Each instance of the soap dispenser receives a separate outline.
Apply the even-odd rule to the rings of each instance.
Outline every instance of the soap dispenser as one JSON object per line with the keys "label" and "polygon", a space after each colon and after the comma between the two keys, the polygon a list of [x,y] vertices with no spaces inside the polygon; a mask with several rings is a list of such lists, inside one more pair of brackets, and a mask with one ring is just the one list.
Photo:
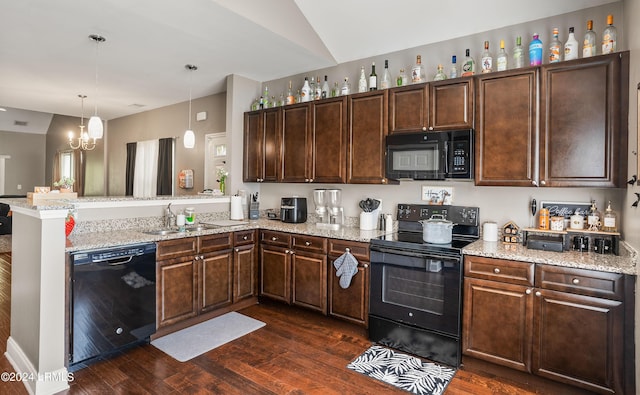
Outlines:
{"label": "soap dispenser", "polygon": [[596,205],[595,200],[592,200],[591,205],[590,211],[587,217],[587,223],[589,231],[599,231],[601,227],[601,213],[597,209]]}
{"label": "soap dispenser", "polygon": [[606,232],[617,232],[617,213],[611,209],[611,202],[609,201],[603,217],[603,225],[602,230]]}

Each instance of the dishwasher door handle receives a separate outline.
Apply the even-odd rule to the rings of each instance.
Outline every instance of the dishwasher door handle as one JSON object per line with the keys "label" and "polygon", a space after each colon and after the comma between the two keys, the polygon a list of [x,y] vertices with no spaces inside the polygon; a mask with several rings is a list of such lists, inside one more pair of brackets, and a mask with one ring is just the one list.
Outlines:
{"label": "dishwasher door handle", "polygon": [[105,263],[109,266],[117,266],[126,264],[132,261],[132,260],[134,256],[127,256],[122,258],[124,258],[124,259],[117,261],[110,259],[100,259],[92,260],[92,263],[100,263],[105,264]]}

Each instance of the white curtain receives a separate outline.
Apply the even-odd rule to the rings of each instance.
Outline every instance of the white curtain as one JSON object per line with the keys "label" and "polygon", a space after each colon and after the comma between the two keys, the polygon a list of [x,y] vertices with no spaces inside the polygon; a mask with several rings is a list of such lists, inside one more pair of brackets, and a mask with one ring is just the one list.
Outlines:
{"label": "white curtain", "polygon": [[157,190],[157,178],[158,158],[159,140],[152,140],[137,142],[134,178],[133,197],[152,197],[156,196]]}

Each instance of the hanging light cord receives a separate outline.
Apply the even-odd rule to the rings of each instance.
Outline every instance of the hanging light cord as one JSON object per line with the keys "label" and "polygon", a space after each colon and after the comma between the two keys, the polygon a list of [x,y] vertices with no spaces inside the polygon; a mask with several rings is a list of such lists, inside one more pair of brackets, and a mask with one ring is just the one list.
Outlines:
{"label": "hanging light cord", "polygon": [[106,41],[107,40],[103,37],[95,34],[88,37],[92,40],[95,41],[96,45],[95,50],[95,102],[95,116],[98,116],[97,112],[98,92],[98,49],[99,43]]}
{"label": "hanging light cord", "polygon": [[190,68],[189,79],[189,110],[188,129],[191,130],[191,121],[192,101],[192,82],[193,68]]}

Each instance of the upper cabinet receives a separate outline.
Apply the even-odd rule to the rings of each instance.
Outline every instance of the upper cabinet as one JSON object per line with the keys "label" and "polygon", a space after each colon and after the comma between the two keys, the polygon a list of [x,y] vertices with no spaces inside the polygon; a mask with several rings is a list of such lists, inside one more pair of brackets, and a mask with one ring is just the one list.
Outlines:
{"label": "upper cabinet", "polygon": [[402,133],[420,131],[468,129],[473,128],[473,78],[458,78],[451,80],[440,81],[394,88],[389,91],[389,133]]}
{"label": "upper cabinet", "polygon": [[388,90],[378,90],[370,92],[356,94],[348,96],[349,104],[348,133],[347,178],[347,183],[370,184],[385,184],[389,182],[385,176],[385,140],[388,129],[387,109],[388,101]]}
{"label": "upper cabinet", "polygon": [[276,181],[278,177],[278,167],[280,154],[279,137],[281,129],[281,108],[274,108],[265,110],[244,113],[244,147],[243,170],[243,181],[248,182],[253,182]]}
{"label": "upper cabinet", "polygon": [[347,143],[347,98],[343,96],[315,102],[313,106],[313,128],[314,136],[311,153],[313,158],[312,165],[312,181],[319,183],[346,183]]}
{"label": "upper cabinet", "polygon": [[287,182],[309,182],[312,177],[311,171],[312,161],[311,151],[313,139],[311,119],[311,103],[302,103],[294,105],[282,107],[282,125],[281,146],[282,150],[281,165],[281,176],[278,181]]}
{"label": "upper cabinet", "polygon": [[628,51],[614,54],[498,73],[476,76],[476,185],[563,187],[624,187],[626,170],[628,98]]}

